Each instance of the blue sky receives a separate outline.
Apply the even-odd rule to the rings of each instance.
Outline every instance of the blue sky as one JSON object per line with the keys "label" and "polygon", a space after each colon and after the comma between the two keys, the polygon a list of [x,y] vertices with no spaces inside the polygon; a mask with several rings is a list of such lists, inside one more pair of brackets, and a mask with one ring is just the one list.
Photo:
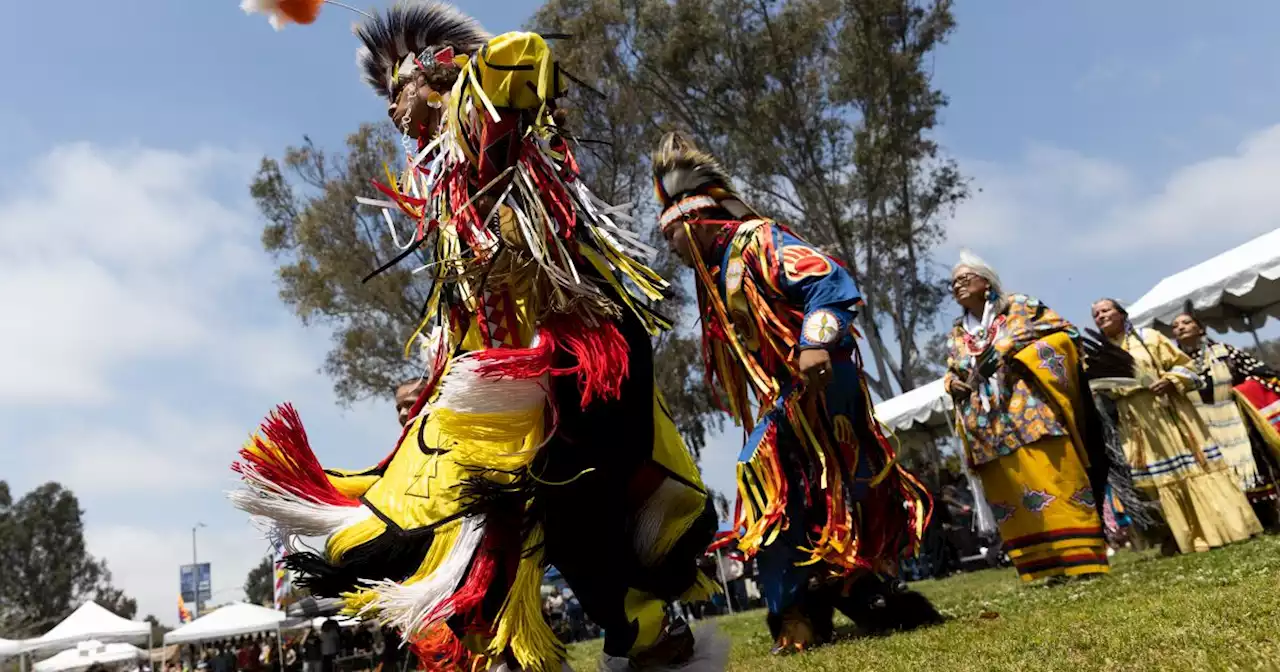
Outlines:
{"label": "blue sky", "polygon": [[[215,600],[236,599],[245,574],[266,548],[223,498],[235,449],[272,404],[295,401],[323,460],[339,466],[371,465],[388,450],[396,432],[393,409],[380,402],[339,409],[319,368],[328,342],[322,329],[304,329],[276,299],[271,263],[256,241],[260,224],[245,189],[258,160],[309,134],[321,147],[334,147],[357,123],[381,118],[383,104],[358,81],[349,29],[354,17],[330,6],[316,25],[274,33],[260,17],[245,17],[234,0],[94,2],[57,2],[57,17],[38,3],[13,3],[0,29],[0,80],[9,85],[0,114],[0,285],[7,312],[0,339],[5,375],[0,385],[0,474],[18,493],[54,478],[82,496],[92,550],[108,559],[119,584],[140,600],[142,611],[173,621],[179,564],[190,559],[190,526],[200,521],[201,558],[213,562]],[[1134,300],[1161,277],[1278,226],[1280,194],[1271,188],[1280,167],[1280,50],[1268,29],[1280,20],[1280,6],[1267,2],[1034,2],[972,0],[959,3],[957,33],[936,58],[936,81],[952,97],[938,136],[975,182],[975,196],[957,212],[940,265],[966,245],[993,262],[1011,289],[1036,294],[1075,321],[1086,321],[1089,302],[1101,294]],[[537,2],[461,2],[495,33],[520,26]],[[704,462],[709,483],[729,490],[737,435],[715,439]]]}

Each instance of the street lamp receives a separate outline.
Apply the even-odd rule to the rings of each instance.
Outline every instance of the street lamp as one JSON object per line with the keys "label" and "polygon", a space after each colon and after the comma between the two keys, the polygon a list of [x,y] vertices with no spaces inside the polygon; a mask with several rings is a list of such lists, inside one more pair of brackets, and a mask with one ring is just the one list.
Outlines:
{"label": "street lamp", "polygon": [[199,521],[192,529],[192,568],[195,609],[195,618],[199,618],[201,614],[201,607],[200,576],[197,549],[197,529],[207,526],[203,523]]}

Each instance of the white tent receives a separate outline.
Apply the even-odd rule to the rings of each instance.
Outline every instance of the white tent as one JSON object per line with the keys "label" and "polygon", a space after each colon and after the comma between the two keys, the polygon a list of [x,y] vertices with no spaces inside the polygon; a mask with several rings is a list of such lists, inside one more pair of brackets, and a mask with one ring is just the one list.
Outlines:
{"label": "white tent", "polygon": [[39,638],[22,641],[21,650],[30,652],[60,650],[90,640],[102,642],[147,642],[151,635],[151,627],[149,623],[129,620],[112,613],[95,602],[90,601],[83,604],[61,622]]}
{"label": "white tent", "polygon": [[22,650],[21,642],[13,640],[0,639],[0,660],[16,655]]}
{"label": "white tent", "polygon": [[1191,301],[1200,319],[1209,327],[1218,331],[1252,332],[1270,317],[1280,316],[1280,228],[1162,280],[1145,295],[1128,308],[1132,320],[1137,327],[1149,327],[1156,323],[1167,325],[1184,309],[1185,302]]}
{"label": "white tent", "polygon": [[234,603],[220,608],[202,617],[180,627],[164,635],[164,644],[168,645],[173,644],[211,640],[240,635],[262,632],[276,632],[287,623],[288,617],[285,612],[247,603]]}
{"label": "white tent", "polygon": [[34,672],[66,672],[87,668],[96,664],[104,664],[143,659],[147,657],[145,652],[131,644],[123,643],[112,643],[104,644],[98,641],[86,641],[78,644],[34,665]]}
{"label": "white tent", "polygon": [[875,405],[874,412],[880,422],[895,432],[911,430],[917,423],[929,427],[950,426],[953,406],[950,396],[945,392],[942,379],[935,381]]}
{"label": "white tent", "polygon": [[[898,449],[923,450],[939,438],[954,434],[954,402],[944,389],[944,380],[940,379],[875,405],[874,412],[880,422],[895,433]],[[980,482],[966,467],[962,465],[976,504],[975,510],[979,530],[985,533],[995,531],[995,522]]]}

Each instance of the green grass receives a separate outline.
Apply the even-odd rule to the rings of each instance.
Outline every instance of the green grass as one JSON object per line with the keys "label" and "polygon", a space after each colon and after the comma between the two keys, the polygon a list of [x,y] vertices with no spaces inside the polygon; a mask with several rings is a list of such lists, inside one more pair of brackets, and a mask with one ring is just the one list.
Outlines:
{"label": "green grass", "polygon": [[[942,626],[882,637],[861,637],[851,634],[831,645],[796,656],[769,656],[770,641],[761,610],[710,620],[733,640],[729,669],[738,672],[841,671],[845,670],[962,672],[996,670],[1280,670],[1280,537],[1271,536],[1202,554],[1162,558],[1154,553],[1118,553],[1108,576],[1092,581],[1053,587],[1022,584],[1011,569],[980,571],[943,580],[914,583],[950,619]],[[579,671],[594,670],[601,646],[599,640],[570,647],[570,663]]]}

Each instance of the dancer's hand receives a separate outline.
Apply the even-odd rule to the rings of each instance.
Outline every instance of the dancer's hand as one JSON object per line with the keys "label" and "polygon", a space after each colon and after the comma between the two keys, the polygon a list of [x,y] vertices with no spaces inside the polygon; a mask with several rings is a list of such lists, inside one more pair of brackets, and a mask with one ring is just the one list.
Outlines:
{"label": "dancer's hand", "polygon": [[1167,379],[1161,379],[1149,387],[1150,391],[1158,395],[1170,395],[1177,391],[1176,385],[1171,381]]}
{"label": "dancer's hand", "polygon": [[827,350],[819,348],[800,350],[798,361],[798,367],[801,373],[805,378],[809,391],[821,391],[825,389],[832,377],[832,367],[830,354]]}
{"label": "dancer's hand", "polygon": [[954,378],[949,384],[948,392],[954,401],[962,401],[968,399],[973,393],[973,389],[963,382]]}

